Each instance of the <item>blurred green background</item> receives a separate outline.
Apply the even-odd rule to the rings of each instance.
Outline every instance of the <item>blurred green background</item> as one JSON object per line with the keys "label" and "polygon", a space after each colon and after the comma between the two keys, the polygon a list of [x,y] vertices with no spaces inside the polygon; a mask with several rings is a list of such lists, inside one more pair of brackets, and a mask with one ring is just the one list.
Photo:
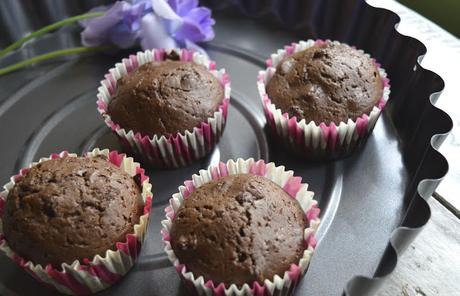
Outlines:
{"label": "blurred green background", "polygon": [[432,21],[458,37],[460,37],[460,0],[397,0],[406,6],[411,8]]}

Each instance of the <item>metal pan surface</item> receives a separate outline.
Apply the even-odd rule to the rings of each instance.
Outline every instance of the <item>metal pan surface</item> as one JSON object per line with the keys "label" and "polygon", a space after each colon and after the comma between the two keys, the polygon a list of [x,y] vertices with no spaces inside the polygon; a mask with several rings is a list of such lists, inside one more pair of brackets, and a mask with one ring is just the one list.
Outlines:
{"label": "metal pan surface", "polygon": [[[430,195],[447,170],[447,162],[433,147],[430,141],[434,135],[448,132],[451,124],[449,117],[430,103],[430,96],[443,88],[442,78],[416,65],[417,59],[425,50],[424,45],[412,38],[400,35],[393,29],[399,18],[393,12],[374,8],[361,1],[329,1],[334,8],[325,10],[321,18],[312,18],[312,23],[304,24],[293,31],[282,21],[272,21],[268,9],[256,20],[241,15],[233,6],[216,13],[216,39],[207,45],[208,55],[230,74],[232,83],[232,98],[227,127],[219,144],[209,157],[191,166],[173,170],[148,170],[153,186],[154,200],[147,238],[136,266],[123,280],[99,295],[187,295],[186,291],[163,251],[163,244],[159,233],[167,201],[180,185],[200,169],[230,159],[251,157],[282,164],[309,183],[322,211],[322,223],[318,235],[320,243],[307,273],[297,290],[296,295],[336,295],[344,292],[353,295],[374,292],[379,282],[372,277],[385,275],[392,270],[396,261],[396,252],[409,243],[429,217],[429,208],[420,195]],[[364,148],[345,160],[323,163],[307,163],[291,157],[267,136],[263,111],[256,89],[256,76],[270,53],[291,42],[309,38],[326,38],[337,39],[362,48],[377,58],[388,71],[392,84],[392,95],[388,106]],[[115,56],[95,55],[58,63],[42,65],[0,78],[0,138],[2,150],[0,156],[0,181],[6,183],[9,177],[19,169],[42,157],[61,150],[83,153],[95,147],[120,149],[115,136],[106,127],[96,110],[96,90],[106,71],[129,52],[124,52]],[[0,291],[2,295],[55,295],[41,286],[4,256],[0,256]],[[78,36],[70,32],[58,32],[29,47],[32,52],[69,45],[78,41]],[[340,7],[354,7],[353,19],[340,17]],[[331,14],[335,15],[337,24],[333,25]],[[442,136],[437,136],[434,144],[441,142]],[[244,5],[240,9],[249,14]],[[413,227],[402,230],[398,226]],[[393,246],[388,243],[393,237]]]}

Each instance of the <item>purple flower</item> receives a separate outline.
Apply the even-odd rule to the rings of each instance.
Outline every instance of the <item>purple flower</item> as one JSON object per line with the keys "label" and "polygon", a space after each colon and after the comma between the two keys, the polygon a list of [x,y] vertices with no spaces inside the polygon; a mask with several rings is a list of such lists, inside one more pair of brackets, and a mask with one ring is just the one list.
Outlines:
{"label": "purple flower", "polygon": [[198,0],[169,0],[169,3],[174,11],[182,18],[182,25],[173,33],[176,39],[181,40],[189,40],[193,42],[199,42],[212,40],[214,37],[214,32],[212,27],[215,23],[214,19],[211,18],[211,10],[205,7],[198,7]]}
{"label": "purple flower", "polygon": [[103,44],[114,44],[121,48],[127,48],[132,46],[137,40],[139,36],[140,22],[140,18],[147,13],[145,3],[133,4],[123,1],[118,1],[112,6],[103,6],[95,8],[91,11],[107,11],[103,16],[82,21],[81,25],[85,28],[81,35],[83,45],[88,46],[95,46]]}
{"label": "purple flower", "polygon": [[82,33],[82,43],[86,46],[94,46],[104,44],[114,44],[121,48],[130,47],[139,41],[143,49],[159,47],[169,48],[178,46],[203,50],[194,43],[208,41],[214,38],[214,33],[212,26],[216,23],[211,17],[211,12],[207,7],[198,7],[198,0],[135,0],[131,2],[119,1],[110,7],[97,7],[92,11],[106,11],[104,16],[80,22],[85,29]]}
{"label": "purple flower", "polygon": [[153,13],[149,13],[142,18],[141,22],[140,39],[141,46],[144,50],[146,49],[159,48],[174,48],[178,46],[174,38],[170,36],[170,35],[163,23],[163,21],[160,17]]}

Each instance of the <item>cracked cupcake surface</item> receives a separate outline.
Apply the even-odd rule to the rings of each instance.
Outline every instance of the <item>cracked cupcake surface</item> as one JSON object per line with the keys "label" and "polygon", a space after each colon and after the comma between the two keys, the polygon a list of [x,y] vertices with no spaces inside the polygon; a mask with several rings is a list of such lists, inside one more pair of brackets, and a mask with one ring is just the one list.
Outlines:
{"label": "cracked cupcake surface", "polygon": [[305,248],[303,233],[308,224],[299,203],[275,183],[263,177],[250,174],[238,174],[224,177],[200,186],[185,199],[175,216],[170,233],[171,246],[180,263],[196,276],[201,276],[216,283],[235,284],[240,286],[246,283],[251,286],[256,281],[262,284],[265,279],[273,280],[274,275],[282,276],[289,269],[291,264],[298,264]]}
{"label": "cracked cupcake surface", "polygon": [[142,201],[141,190],[135,179],[105,159],[101,157],[72,157],[58,158],[42,162],[32,167],[14,186],[7,196],[5,210],[2,220],[5,237],[9,245],[16,253],[35,264],[59,266],[64,262],[70,264],[76,260],[91,259],[98,254],[104,257],[106,250],[115,249],[116,242],[124,242],[126,234],[133,233],[133,229],[142,214]]}
{"label": "cracked cupcake surface", "polygon": [[323,122],[327,124],[333,122],[337,125],[350,119],[355,120],[364,114],[369,114],[381,98],[383,93],[383,84],[376,64],[367,56],[356,49],[344,44],[335,44],[327,40],[324,44],[315,45],[285,58],[279,63],[273,76],[268,83],[266,87],[267,94],[275,106],[298,120],[305,119],[307,123],[313,121],[318,125]]}
{"label": "cracked cupcake surface", "polygon": [[214,115],[224,98],[224,90],[217,78],[212,75],[204,66],[189,62],[167,60],[150,62],[141,66],[133,72],[118,80],[116,93],[109,103],[108,112],[113,121],[125,129],[151,136],[155,135],[159,136],[185,132],[187,130],[191,130]]}

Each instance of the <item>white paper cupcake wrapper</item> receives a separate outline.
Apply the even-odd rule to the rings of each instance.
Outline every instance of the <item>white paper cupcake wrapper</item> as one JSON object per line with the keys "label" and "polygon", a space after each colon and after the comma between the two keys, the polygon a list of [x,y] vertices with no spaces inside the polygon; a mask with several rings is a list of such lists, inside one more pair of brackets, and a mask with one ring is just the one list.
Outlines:
{"label": "white paper cupcake wrapper", "polygon": [[[314,193],[307,190],[309,185],[301,182],[301,177],[294,177],[292,171],[285,171],[284,166],[277,166],[273,163],[266,164],[263,160],[256,161],[239,159],[235,161],[230,160],[226,163],[221,163],[215,167],[210,167],[206,170],[200,170],[199,175],[193,175],[191,180],[184,182],[184,186],[179,186],[179,192],[173,195],[169,202],[170,206],[166,207],[166,220],[162,221],[162,234],[166,253],[188,288],[199,295],[238,295],[254,295],[258,296],[269,295],[289,295],[294,291],[297,284],[308,267],[316,245],[315,235],[320,223],[317,201],[313,199]],[[176,213],[187,197],[197,188],[204,184],[225,176],[240,173],[248,173],[262,176],[274,182],[283,188],[290,196],[298,201],[310,225],[304,230],[304,239],[307,246],[299,262],[294,262],[289,270],[281,275],[276,275],[270,280],[266,279],[262,286],[257,282],[244,284],[241,288],[234,284],[227,287],[222,283],[215,283],[211,280],[205,281],[203,276],[196,276],[191,272],[187,271],[187,267],[180,263],[171,247],[170,240],[170,232]]]}
{"label": "white paper cupcake wrapper", "polygon": [[[334,158],[346,156],[353,151],[359,146],[364,143],[368,136],[372,131],[389,97],[390,91],[390,84],[385,71],[373,58],[372,60],[378,68],[384,89],[382,97],[369,114],[364,114],[355,120],[350,119],[346,122],[341,122],[337,125],[333,122],[329,124],[321,123],[318,125],[313,121],[308,122],[304,119],[299,120],[295,117],[291,117],[286,113],[284,113],[272,103],[266,92],[266,85],[276,71],[276,67],[283,58],[311,47],[316,44],[321,44],[325,42],[321,40],[309,40],[298,42],[279,50],[275,53],[266,61],[267,69],[259,72],[257,82],[259,94],[262,101],[267,122],[273,134],[286,146],[306,158]],[[370,56],[359,49],[359,51],[370,58]],[[338,40],[332,42],[338,44]]]}
{"label": "white paper cupcake wrapper", "polygon": [[98,89],[97,100],[98,111],[104,118],[105,122],[118,136],[124,148],[140,157],[143,163],[157,167],[178,167],[188,165],[210,153],[218,142],[223,132],[226,121],[231,89],[229,76],[224,69],[216,70],[215,62],[209,60],[202,54],[185,49],[173,49],[182,61],[191,61],[205,66],[219,81],[224,89],[224,97],[222,103],[212,117],[191,130],[166,136],[160,136],[156,135],[152,137],[124,129],[112,120],[107,112],[108,105],[111,98],[116,93],[117,80],[138,68],[145,63],[164,60],[168,51],[161,49],[152,49],[132,55],[128,58],[123,59],[121,63],[117,63],[114,68],[110,69]]}
{"label": "white paper cupcake wrapper", "polygon": [[[103,256],[97,255],[91,260],[87,259],[80,261],[76,260],[71,264],[63,263],[59,269],[50,265],[42,266],[26,260],[15,253],[9,246],[3,234],[2,220],[0,218],[0,249],[9,257],[41,283],[62,293],[72,295],[86,295],[98,292],[112,285],[121,279],[130,269],[134,264],[143,243],[150,213],[152,194],[148,177],[144,175],[144,171],[132,158],[107,149],[103,150],[96,148],[87,154],[88,158],[100,155],[106,156],[108,160],[132,176],[139,175],[142,185],[142,197],[144,204],[144,211],[138,224],[134,225],[134,233],[127,234],[125,242],[117,242],[115,251],[108,249]],[[46,160],[65,157],[76,157],[76,154],[70,154],[64,151],[59,154],[53,154],[48,158],[42,158],[37,162],[32,163],[28,168],[20,170],[19,174],[11,177],[11,181],[4,186],[4,191],[0,193],[0,216],[3,215],[3,211],[9,191],[13,188],[16,182],[20,179],[35,165]]]}

